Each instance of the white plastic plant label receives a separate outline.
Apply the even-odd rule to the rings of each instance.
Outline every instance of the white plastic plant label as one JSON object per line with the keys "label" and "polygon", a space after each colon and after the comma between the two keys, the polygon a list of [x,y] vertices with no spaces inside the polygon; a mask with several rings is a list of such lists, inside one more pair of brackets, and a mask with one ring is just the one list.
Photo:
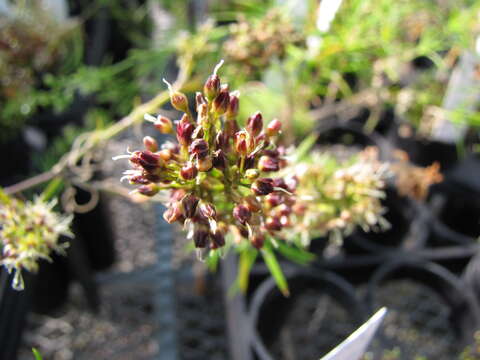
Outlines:
{"label": "white plastic plant label", "polygon": [[339,345],[320,360],[359,360],[364,354],[367,348],[374,336],[378,328],[382,322],[388,310],[384,307],[378,311],[366,322],[361,326]]}

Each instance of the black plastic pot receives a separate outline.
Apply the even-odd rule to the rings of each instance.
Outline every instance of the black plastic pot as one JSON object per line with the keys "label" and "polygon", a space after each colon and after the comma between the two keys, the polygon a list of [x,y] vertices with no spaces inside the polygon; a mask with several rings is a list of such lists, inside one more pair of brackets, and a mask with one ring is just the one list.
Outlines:
{"label": "black plastic pot", "polygon": [[[437,298],[430,300],[445,304],[449,310],[449,323],[446,329],[453,329],[456,339],[459,351],[472,342],[474,333],[480,325],[480,310],[478,302],[470,288],[466,287],[459,278],[440,265],[429,262],[407,259],[403,259],[396,261],[392,261],[381,266],[372,277],[369,283],[367,293],[367,304],[372,311],[380,306],[389,306],[377,301],[377,294],[380,288],[391,281],[404,279],[433,290],[432,296]],[[410,313],[397,313],[397,322],[402,324],[402,317],[410,317],[415,316],[413,310],[419,310],[417,305]],[[389,339],[388,328],[379,333],[385,342],[384,348],[389,348],[387,344]],[[412,320],[420,328],[430,325],[418,318]],[[402,295],[405,296],[405,302],[407,296],[399,291],[396,299],[401,299]],[[431,305],[427,298],[423,301]],[[428,312],[429,306],[424,311]]]}
{"label": "black plastic pot", "polygon": [[415,134],[415,131],[412,126],[406,123],[401,124],[397,123],[397,125],[391,128],[387,136],[392,148],[405,151],[408,155],[411,162],[417,165],[426,167],[437,161],[440,165],[441,171],[445,171],[455,165],[458,160],[457,149],[455,145],[423,138]]}
{"label": "black plastic pot", "polygon": [[[267,360],[273,360],[275,349],[272,349],[272,344],[283,341],[278,337],[286,330],[287,320],[295,310],[296,306],[302,306],[302,300],[307,296],[326,301],[331,300],[328,304],[324,303],[325,308],[335,325],[330,328],[330,336],[334,331],[333,327],[342,323],[343,332],[332,339],[330,343],[324,343],[318,346],[319,353],[314,355],[318,357],[329,351],[339,343],[363,321],[366,314],[362,304],[358,301],[352,286],[342,278],[330,272],[310,269],[311,270],[292,271],[287,274],[287,280],[292,294],[287,298],[280,293],[273,279],[269,278],[256,289],[251,302],[249,312],[249,320],[251,324],[251,342],[255,353],[258,359]],[[322,340],[326,340],[326,331],[319,334],[315,332],[307,336],[306,344],[319,344],[319,337],[323,336]],[[334,318],[333,313],[333,307],[341,309],[346,318]],[[294,329],[297,334],[302,331],[307,331],[308,325],[303,323],[304,327]],[[318,316],[318,306],[315,313],[311,317]]]}

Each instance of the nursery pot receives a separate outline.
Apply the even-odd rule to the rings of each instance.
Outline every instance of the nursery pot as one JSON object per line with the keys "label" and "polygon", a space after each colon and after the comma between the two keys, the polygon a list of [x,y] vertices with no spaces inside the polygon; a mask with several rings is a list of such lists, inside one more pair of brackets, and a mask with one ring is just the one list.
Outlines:
{"label": "nursery pot", "polygon": [[[251,344],[258,359],[267,360],[283,358],[286,352],[295,358],[317,358],[328,352],[352,332],[363,321],[365,314],[362,304],[358,302],[353,288],[347,281],[332,272],[313,270],[290,271],[286,274],[291,296],[287,297],[281,294],[272,278],[265,280],[255,291],[249,310],[249,319],[251,327]],[[298,327],[294,322],[301,322]]]}
{"label": "nursery pot", "polygon": [[[444,359],[454,358],[446,352],[459,352],[468,344],[472,342],[474,331],[478,329],[480,317],[479,306],[471,290],[465,286],[461,280],[443,267],[437,264],[406,259],[385,263],[378,269],[369,282],[367,292],[367,303],[371,311],[383,306],[389,308],[390,313],[385,320],[382,329],[379,334],[383,349],[391,349],[404,343],[408,343],[411,349],[405,348],[399,350],[406,352],[413,350],[406,358],[413,358],[413,355],[428,355],[427,358]],[[380,301],[381,294],[386,292],[391,294],[386,301]],[[421,348],[426,354],[418,354]],[[415,348],[415,340],[419,346]]]}

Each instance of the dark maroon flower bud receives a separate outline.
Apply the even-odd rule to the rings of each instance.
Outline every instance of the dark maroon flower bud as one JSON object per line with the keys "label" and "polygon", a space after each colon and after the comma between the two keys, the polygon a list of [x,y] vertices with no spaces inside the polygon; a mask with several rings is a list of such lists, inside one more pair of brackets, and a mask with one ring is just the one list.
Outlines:
{"label": "dark maroon flower bud", "polygon": [[170,224],[181,219],[183,214],[182,207],[180,202],[173,202],[163,214],[164,219]]}
{"label": "dark maroon flower bud", "polygon": [[189,122],[187,117],[183,117],[177,125],[177,139],[179,143],[183,146],[187,146],[191,143],[192,139],[192,135],[195,128],[193,124]]}
{"label": "dark maroon flower bud", "polygon": [[205,229],[197,229],[194,231],[193,238],[194,244],[196,248],[204,248],[207,246],[209,237],[209,231]]}
{"label": "dark maroon flower bud", "polygon": [[257,231],[253,233],[253,235],[249,238],[251,245],[257,249],[261,249],[263,247],[265,240],[265,236],[261,233]]}
{"label": "dark maroon flower bud", "polygon": [[163,161],[158,154],[153,153],[147,150],[143,151],[137,151],[132,154],[129,161],[135,165],[138,165],[144,168],[145,170],[150,172],[163,165]]}
{"label": "dark maroon flower bud", "polygon": [[196,92],[196,98],[195,96],[196,103],[196,107],[198,111],[198,107],[203,104],[207,104],[207,100],[205,98],[202,93],[198,92]]}
{"label": "dark maroon flower bud", "polygon": [[266,134],[269,136],[276,136],[281,130],[282,125],[280,121],[277,119],[273,119],[268,125],[266,130]]}
{"label": "dark maroon flower bud", "polygon": [[254,194],[259,196],[271,194],[274,190],[273,187],[273,183],[272,179],[266,178],[256,180],[252,185],[251,188]]}
{"label": "dark maroon flower bud", "polygon": [[251,217],[251,212],[248,208],[248,207],[242,204],[241,205],[237,205],[233,210],[233,215],[237,221],[238,221],[243,225],[245,225]]}
{"label": "dark maroon flower bud", "polygon": [[194,164],[190,162],[188,162],[181,168],[180,173],[181,177],[185,180],[190,180],[194,179],[197,175],[198,174],[198,170]]}
{"label": "dark maroon flower bud", "polygon": [[225,153],[222,151],[224,150],[217,150],[217,151],[213,153],[213,155],[212,162],[214,167],[220,170],[224,170],[227,166],[227,159]]}
{"label": "dark maroon flower bud", "polygon": [[200,214],[206,218],[213,219],[217,218],[216,217],[216,210],[214,206],[212,204],[203,202],[199,205],[198,211],[199,213]]}
{"label": "dark maroon flower bud", "polygon": [[234,119],[238,115],[239,109],[239,100],[238,95],[235,91],[234,93],[230,94],[229,104],[226,113],[226,117],[230,119]]}
{"label": "dark maroon flower bud", "polygon": [[261,156],[258,163],[258,167],[261,171],[270,172],[278,171],[279,169],[279,163],[277,158],[273,158],[268,156],[263,155],[265,156]]}
{"label": "dark maroon flower bud", "polygon": [[245,158],[244,168],[245,170],[254,168],[255,164],[255,155],[250,155]]}
{"label": "dark maroon flower bud", "polygon": [[171,120],[165,116],[159,115],[156,119],[153,124],[156,129],[160,132],[164,134],[172,133],[173,129],[173,125]]}
{"label": "dark maroon flower bud", "polygon": [[223,234],[219,231],[214,232],[216,233],[210,233],[210,237],[211,243],[210,245],[211,249],[216,249],[224,246],[225,244],[225,238]]}
{"label": "dark maroon flower bud", "polygon": [[150,184],[141,186],[137,189],[140,194],[151,197],[155,195],[159,192],[159,188],[158,185],[152,183]]}
{"label": "dark maroon flower bud", "polygon": [[286,190],[288,190],[288,188],[286,184],[284,179],[282,178],[275,178],[277,179],[273,179],[273,186],[277,188],[282,188]]}
{"label": "dark maroon flower bud", "polygon": [[243,130],[236,133],[234,139],[234,144],[236,152],[241,155],[244,156],[246,155],[253,150],[253,146],[254,146],[252,137],[245,131]]}
{"label": "dark maroon flower bud", "polygon": [[202,157],[206,156],[208,152],[208,143],[203,139],[195,139],[190,145],[189,149],[189,153],[197,156]]}
{"label": "dark maroon flower bud", "polygon": [[128,177],[128,180],[130,184],[145,185],[151,182],[143,175],[134,175]]}
{"label": "dark maroon flower bud", "polygon": [[228,91],[228,86],[222,86],[219,93],[218,94],[213,101],[212,108],[214,112],[218,115],[223,115],[227,110],[229,105],[230,95]]}
{"label": "dark maroon flower bud", "polygon": [[182,200],[183,214],[187,219],[190,218],[194,217],[199,200],[197,197],[191,194],[187,194]]}
{"label": "dark maroon flower bud", "polygon": [[279,231],[282,229],[282,225],[279,217],[270,217],[266,219],[265,226],[269,231]]}
{"label": "dark maroon flower bud", "polygon": [[206,95],[207,99],[211,101],[212,100],[217,96],[220,90],[220,79],[218,75],[214,73],[208,77],[204,85],[204,94]]}
{"label": "dark maroon flower bud", "polygon": [[152,152],[154,152],[158,151],[158,144],[156,140],[152,137],[149,136],[145,136],[143,139],[143,143],[146,149]]}
{"label": "dark maroon flower bud", "polygon": [[257,111],[257,112],[248,118],[246,127],[247,131],[249,131],[252,136],[255,137],[259,135],[263,128],[263,121],[261,113]]}

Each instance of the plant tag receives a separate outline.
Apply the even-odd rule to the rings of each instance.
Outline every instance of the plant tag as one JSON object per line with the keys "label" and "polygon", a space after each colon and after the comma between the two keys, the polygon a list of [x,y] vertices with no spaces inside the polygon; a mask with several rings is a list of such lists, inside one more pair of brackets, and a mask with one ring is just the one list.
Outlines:
{"label": "plant tag", "polygon": [[369,344],[373,338],[379,326],[382,322],[388,310],[384,307],[378,311],[366,322],[361,326],[339,345],[322,358],[319,360],[359,360],[364,354]]}
{"label": "plant tag", "polygon": [[455,143],[462,139],[469,124],[455,121],[449,112],[456,111],[469,112],[474,110],[480,99],[480,91],[478,79],[478,69],[480,65],[480,58],[478,54],[466,51],[462,54],[458,63],[452,73],[444,99],[442,107],[448,114],[438,122],[432,132],[432,138],[436,140],[448,143]]}

